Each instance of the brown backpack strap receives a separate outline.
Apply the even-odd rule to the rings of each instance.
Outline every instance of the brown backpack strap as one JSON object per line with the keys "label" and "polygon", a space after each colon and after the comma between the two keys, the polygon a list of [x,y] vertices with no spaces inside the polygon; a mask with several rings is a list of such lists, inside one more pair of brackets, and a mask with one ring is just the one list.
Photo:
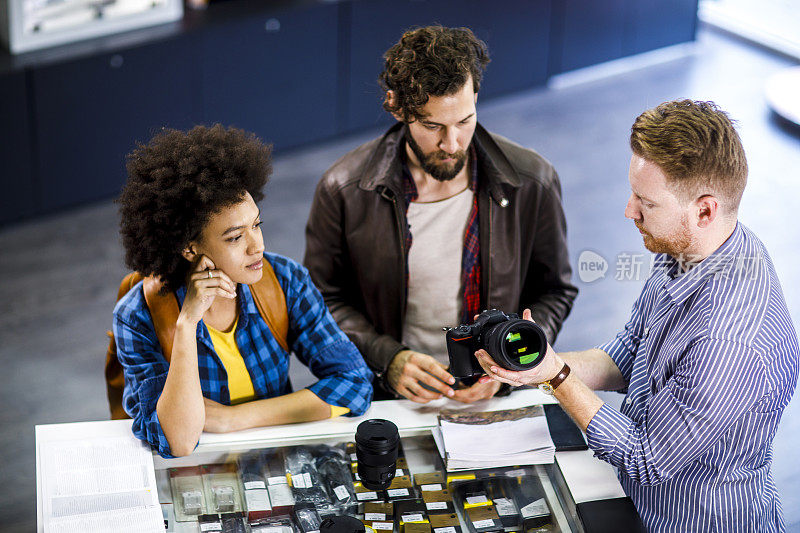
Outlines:
{"label": "brown backpack strap", "polygon": [[[111,331],[106,332],[110,338],[106,356],[105,371],[107,390],[107,395],[112,419],[122,419],[129,418],[122,406],[122,398],[124,386],[124,376],[123,369],[118,359],[115,340]],[[142,279],[142,275],[137,272],[132,272],[123,278],[118,291],[117,300],[121,299],[124,295],[128,293],[132,287]]]}
{"label": "brown backpack strap", "polygon": [[276,340],[286,352],[290,352],[287,340],[289,328],[289,320],[285,294],[270,263],[265,258],[262,262],[262,278],[256,283],[249,286],[255,302],[260,314],[267,324]]}
{"label": "brown backpack strap", "polygon": [[154,327],[163,355],[168,363],[170,362],[177,322],[180,312],[176,296],[173,292],[162,294],[161,290],[163,283],[157,278],[151,276],[144,279],[143,290],[147,306],[153,320]]}

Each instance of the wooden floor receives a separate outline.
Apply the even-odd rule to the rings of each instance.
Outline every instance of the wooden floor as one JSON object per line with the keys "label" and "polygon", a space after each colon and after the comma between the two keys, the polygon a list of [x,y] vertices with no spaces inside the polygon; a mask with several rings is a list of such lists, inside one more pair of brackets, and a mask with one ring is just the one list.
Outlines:
{"label": "wooden floor", "polygon": [[[800,324],[800,225],[790,216],[800,210],[800,133],[777,121],[766,107],[761,91],[767,76],[794,63],[703,29],[695,47],[682,57],[589,81],[603,68],[583,76],[565,76],[554,88],[534,90],[479,104],[479,120],[489,129],[535,149],[552,161],[561,176],[573,266],[582,251],[591,250],[607,259],[610,268],[603,279],[579,285],[581,292],[555,348],[563,350],[589,347],[607,340],[623,325],[647,273],[634,280],[614,279],[623,254],[644,254],[639,232],[622,214],[628,197],[628,131],[638,113],[663,101],[683,97],[716,101],[737,120],[750,162],[750,179],[739,217],[766,243],[781,279],[792,316]],[[110,318],[119,281],[126,271],[118,238],[116,209],[109,201],[65,213],[31,221],[0,230],[0,358],[4,370],[0,388],[0,507],[2,531],[32,531],[35,527],[34,425],[104,419],[107,413],[102,370]],[[343,153],[378,134],[375,130],[280,156],[261,208],[268,249],[301,260],[304,246],[304,227],[314,187],[322,172]],[[789,530],[800,532],[800,463],[796,449],[800,436],[800,400],[795,400],[786,411],[775,440],[773,472],[780,490]],[[296,387],[308,383],[308,374],[298,363],[292,370]],[[609,401],[619,403],[618,395],[607,395]]]}

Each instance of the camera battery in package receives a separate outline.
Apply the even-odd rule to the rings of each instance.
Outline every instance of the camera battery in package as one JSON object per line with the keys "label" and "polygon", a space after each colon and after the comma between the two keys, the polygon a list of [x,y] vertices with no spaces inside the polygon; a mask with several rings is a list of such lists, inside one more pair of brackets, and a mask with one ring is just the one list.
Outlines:
{"label": "camera battery in package", "polygon": [[365,502],[364,509],[363,521],[366,526],[370,527],[379,533],[394,531],[394,504],[391,502]]}
{"label": "camera battery in package", "polygon": [[267,488],[273,515],[288,515],[293,511],[295,504],[295,499],[292,489],[288,483],[283,452],[279,449],[271,449],[261,451],[261,458],[263,466],[262,473],[267,483]]}
{"label": "camera battery in package", "polygon": [[541,482],[536,475],[517,477],[517,486],[515,487],[514,496],[523,521],[523,527],[526,531],[544,526],[550,523],[552,519],[550,509]]}
{"label": "camera battery in package", "polygon": [[280,515],[282,516],[273,515],[271,517],[250,521],[250,527],[251,533],[296,533],[296,530],[292,520],[288,515]]}
{"label": "camera battery in package", "polygon": [[319,533],[320,527],[322,520],[317,510],[313,505],[306,503],[298,503],[295,507],[294,515],[295,521],[300,533]]}
{"label": "camera battery in package", "polygon": [[169,468],[169,474],[175,520],[178,522],[197,521],[199,515],[206,513],[207,509],[201,471],[200,467]]}
{"label": "camera battery in package", "polygon": [[417,523],[415,522],[405,523],[404,529],[404,533],[431,533],[431,528],[430,523],[426,522]]}
{"label": "camera battery in package", "polygon": [[268,517],[272,514],[272,509],[267,488],[266,481],[263,475],[263,464],[260,452],[256,451],[243,454],[238,458],[238,472],[241,479],[244,490],[244,502],[249,520]]}
{"label": "camera battery in package", "polygon": [[314,463],[314,459],[310,449],[304,446],[298,446],[286,452],[286,469],[289,474],[296,503],[304,502],[319,507],[329,506],[332,502],[323,488],[319,473]]}
{"label": "camera battery in package", "polygon": [[243,510],[242,498],[236,465],[232,463],[202,465],[202,474],[205,496],[209,509],[213,513],[228,513],[239,512]]}
{"label": "camera battery in package", "polygon": [[412,523],[423,523],[428,524],[429,522],[424,501],[421,499],[415,499],[411,500],[402,500],[394,502],[395,519],[399,526],[399,532],[405,533],[405,526]]}
{"label": "camera battery in package", "polygon": [[386,498],[385,491],[375,491],[364,486],[362,482],[358,481],[354,481],[354,487],[356,498],[359,502],[376,501],[382,501]]}
{"label": "camera battery in package", "polygon": [[504,527],[508,529],[518,529],[522,524],[522,518],[518,507],[514,498],[516,490],[517,482],[513,479],[505,477],[496,477],[485,480],[488,491],[489,497],[494,505]]}
{"label": "camera battery in package", "polygon": [[449,514],[456,513],[452,496],[449,490],[444,489],[442,490],[432,490],[422,492],[422,497],[425,503],[427,511],[429,515],[436,514]]}
{"label": "camera battery in package", "polygon": [[333,504],[339,507],[347,507],[357,503],[353,480],[350,470],[350,462],[341,448],[326,446],[321,446],[316,449],[315,463],[324,485]]}
{"label": "camera battery in package", "polygon": [[465,509],[465,517],[469,530],[473,533],[479,533],[500,532],[505,530],[493,504],[488,506],[477,506]]}
{"label": "camera battery in package", "polygon": [[444,489],[446,484],[444,474],[441,472],[430,472],[428,473],[419,473],[414,475],[414,483],[421,492],[430,491],[439,491]]}
{"label": "camera battery in package", "polygon": [[243,512],[235,512],[234,513],[212,514],[201,515],[198,520],[199,530],[203,533],[209,532],[230,533],[247,533],[247,525]]}
{"label": "camera battery in package", "polygon": [[410,476],[404,475],[403,476],[395,477],[386,491],[387,499],[393,501],[413,498],[417,498],[414,490]]}
{"label": "camera battery in package", "polygon": [[433,514],[429,515],[429,521],[432,529],[432,533],[462,533],[461,523],[455,513],[449,514]]}

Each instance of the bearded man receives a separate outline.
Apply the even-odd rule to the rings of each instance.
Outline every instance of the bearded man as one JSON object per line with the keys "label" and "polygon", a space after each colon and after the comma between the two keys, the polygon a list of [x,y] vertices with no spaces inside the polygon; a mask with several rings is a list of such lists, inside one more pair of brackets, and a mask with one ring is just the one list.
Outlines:
{"label": "bearded man", "polygon": [[471,322],[482,309],[496,308],[512,314],[529,306],[552,344],[578,293],[571,283],[559,178],[551,164],[537,153],[483,129],[477,121],[476,103],[483,72],[489,60],[486,47],[469,29],[432,26],[408,31],[385,55],[385,68],[378,80],[385,91],[384,107],[398,122],[382,136],[347,153],[327,171],[317,187],[306,230],[305,264],[338,324],[356,345],[376,376],[376,399],[400,396],[422,403],[446,396],[465,403],[494,396],[500,388],[500,383],[458,383],[447,370],[448,359],[443,328]]}

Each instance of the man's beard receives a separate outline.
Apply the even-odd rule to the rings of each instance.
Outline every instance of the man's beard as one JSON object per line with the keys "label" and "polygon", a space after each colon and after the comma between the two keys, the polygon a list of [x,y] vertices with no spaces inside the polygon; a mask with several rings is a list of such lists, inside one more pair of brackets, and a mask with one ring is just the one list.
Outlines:
{"label": "man's beard", "polygon": [[[409,131],[406,129],[406,141],[419,161],[424,171],[435,179],[441,182],[449,181],[455,178],[463,168],[467,160],[467,152],[462,150],[452,154],[439,150],[430,154],[425,154],[413,138]],[[438,162],[448,157],[456,160],[451,165]]]}
{"label": "man's beard", "polygon": [[639,221],[634,221],[635,225],[642,233],[645,247],[650,251],[654,253],[665,253],[677,259],[682,258],[688,249],[691,243],[691,236],[688,229],[688,216],[684,213],[681,219],[680,232],[665,238],[657,238],[648,232],[641,226]]}

